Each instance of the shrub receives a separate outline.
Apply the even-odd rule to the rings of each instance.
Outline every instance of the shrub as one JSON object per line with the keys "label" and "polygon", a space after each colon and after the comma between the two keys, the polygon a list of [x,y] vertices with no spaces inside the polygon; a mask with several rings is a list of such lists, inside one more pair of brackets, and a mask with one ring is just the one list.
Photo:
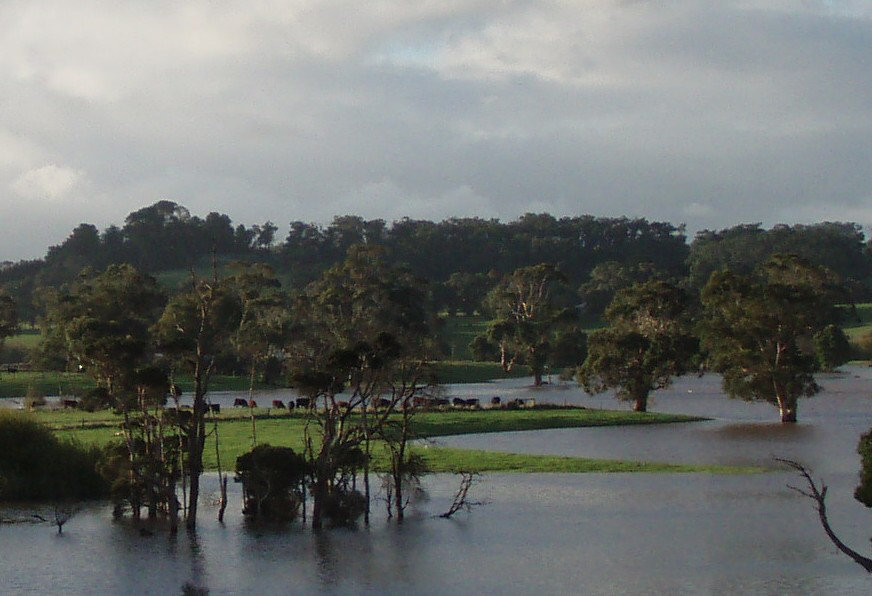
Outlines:
{"label": "shrub", "polygon": [[86,448],[76,443],[59,440],[51,431],[28,416],[19,412],[0,412],[0,479],[0,501],[9,500],[78,500],[104,497],[107,492],[106,485],[95,469],[101,454],[100,448]]}
{"label": "shrub", "polygon": [[84,392],[80,397],[80,401],[79,406],[84,410],[91,412],[108,409],[113,405],[111,397],[107,389],[103,387],[97,387]]}
{"label": "shrub", "polygon": [[248,516],[281,521],[295,519],[302,499],[300,487],[307,470],[307,464],[304,458],[289,447],[274,447],[267,444],[261,444],[236,459],[236,480],[242,483],[244,503],[243,513]]}

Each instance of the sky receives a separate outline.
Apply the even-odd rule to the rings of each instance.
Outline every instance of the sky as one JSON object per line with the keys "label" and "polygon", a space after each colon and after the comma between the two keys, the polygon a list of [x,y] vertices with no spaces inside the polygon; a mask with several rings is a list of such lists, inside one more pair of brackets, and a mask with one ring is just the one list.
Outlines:
{"label": "sky", "polygon": [[328,224],[335,215],[353,214],[392,221],[403,217],[438,219],[473,216],[511,221],[527,211],[557,215],[631,216],[686,224],[689,232],[759,221],[765,225],[839,221],[872,224],[872,4],[866,0],[676,0],[652,2],[640,0],[244,0],[109,0],[4,0],[0,5],[0,261],[44,256],[48,245],[61,243],[78,223],[122,224],[127,213],[167,198],[202,216],[217,210],[246,225],[273,220],[283,235],[290,220]]}

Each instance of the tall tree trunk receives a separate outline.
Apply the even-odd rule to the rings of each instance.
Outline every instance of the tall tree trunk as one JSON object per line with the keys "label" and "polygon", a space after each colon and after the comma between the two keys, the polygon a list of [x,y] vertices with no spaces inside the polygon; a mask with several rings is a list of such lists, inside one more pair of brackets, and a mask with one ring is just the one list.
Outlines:
{"label": "tall tree trunk", "polygon": [[641,396],[636,396],[633,403],[633,411],[640,412],[647,412],[647,395],[643,395]]}
{"label": "tall tree trunk", "polygon": [[779,406],[781,418],[781,423],[797,423],[797,411],[796,404],[781,403]]}
{"label": "tall tree trunk", "polygon": [[200,367],[202,361],[198,361],[194,376],[195,386],[191,432],[188,443],[190,487],[188,495],[188,502],[186,526],[190,531],[196,530],[196,522],[199,492],[199,482],[202,471],[202,459],[205,442],[205,392],[203,386],[202,372]]}
{"label": "tall tree trunk", "polygon": [[254,412],[254,407],[253,392],[255,380],[256,366],[254,357],[252,360],[250,371],[250,379],[248,404],[250,412],[250,417],[252,429],[252,448],[256,447],[257,443],[256,434],[256,422]]}

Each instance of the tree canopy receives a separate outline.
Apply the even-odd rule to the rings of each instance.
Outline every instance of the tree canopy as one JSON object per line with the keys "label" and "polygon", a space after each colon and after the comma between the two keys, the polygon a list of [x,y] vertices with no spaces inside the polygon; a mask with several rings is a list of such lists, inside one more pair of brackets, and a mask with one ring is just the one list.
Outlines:
{"label": "tree canopy", "polygon": [[702,292],[704,315],[701,327],[704,347],[708,351],[711,367],[722,375],[724,390],[733,397],[767,401],[779,407],[782,422],[796,422],[798,397],[814,395],[819,389],[813,377],[816,366],[812,337],[837,318],[836,302],[841,294],[837,278],[830,272],[794,255],[774,255],[750,276],[723,270],[714,274]]}
{"label": "tree canopy", "polygon": [[579,371],[579,380],[587,392],[596,393],[615,388],[618,399],[633,401],[633,410],[646,412],[649,393],[670,386],[673,377],[683,374],[694,368],[694,357],[698,350],[698,341],[691,331],[691,300],[686,291],[668,282],[648,281],[618,291],[604,315],[610,326],[593,332],[589,338],[587,357]]}

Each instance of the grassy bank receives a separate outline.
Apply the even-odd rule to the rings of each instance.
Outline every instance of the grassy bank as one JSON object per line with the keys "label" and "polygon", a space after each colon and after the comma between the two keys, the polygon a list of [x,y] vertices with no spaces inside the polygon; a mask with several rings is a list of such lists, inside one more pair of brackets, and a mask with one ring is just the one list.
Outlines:
{"label": "grassy bank", "polygon": [[[542,410],[433,412],[419,414],[415,420],[415,430],[419,437],[428,437],[474,433],[630,424],[646,424],[691,421],[696,418],[669,415],[575,409]],[[745,473],[756,469],[719,466],[694,466],[553,456],[545,456],[465,450],[428,446],[418,446],[434,472],[451,472],[461,470],[487,472],[677,472]],[[74,412],[45,412],[38,415],[41,420],[55,429],[59,437],[75,439],[85,445],[100,445],[119,440],[116,436],[119,420],[110,413],[97,413],[81,418],[87,425],[83,429]],[[257,410],[257,442],[302,450],[305,417],[296,414],[268,415],[266,410]],[[232,468],[237,457],[251,448],[251,424],[244,410],[222,413],[218,427],[220,439],[220,458],[224,469]],[[218,469],[214,436],[209,436],[203,463],[209,471]],[[378,470],[386,469],[387,459],[380,446],[374,450],[374,467]]]}

